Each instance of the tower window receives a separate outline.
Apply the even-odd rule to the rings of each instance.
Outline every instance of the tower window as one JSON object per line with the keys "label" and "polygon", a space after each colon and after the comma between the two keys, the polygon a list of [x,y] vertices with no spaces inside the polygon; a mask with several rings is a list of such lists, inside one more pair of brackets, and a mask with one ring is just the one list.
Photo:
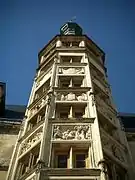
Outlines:
{"label": "tower window", "polygon": [[85,154],[76,154],[75,161],[75,167],[78,168],[85,168],[86,164],[85,166]]}
{"label": "tower window", "polygon": [[[81,150],[76,147],[68,146],[62,147],[57,148],[57,144],[54,148],[52,159],[52,163],[53,167],[58,168],[88,168],[90,167],[90,163],[88,155],[88,150],[86,146],[86,148]],[[57,149],[55,152],[55,148]]]}
{"label": "tower window", "polygon": [[83,116],[83,112],[75,112],[75,118],[82,118]]}
{"label": "tower window", "polygon": [[60,118],[68,118],[68,112],[61,112],[60,114]]}
{"label": "tower window", "polygon": [[58,155],[58,168],[67,168],[67,157],[68,159],[67,155]]}

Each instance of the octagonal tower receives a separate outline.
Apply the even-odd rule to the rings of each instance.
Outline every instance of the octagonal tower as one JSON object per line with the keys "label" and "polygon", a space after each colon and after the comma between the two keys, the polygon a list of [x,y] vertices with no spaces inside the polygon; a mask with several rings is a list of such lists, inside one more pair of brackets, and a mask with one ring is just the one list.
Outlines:
{"label": "octagonal tower", "polygon": [[7,180],[44,180],[48,179],[57,180],[72,179],[113,180],[117,180],[132,179],[132,161],[126,141],[123,137],[120,124],[117,118],[117,112],[113,104],[110,87],[107,79],[106,70],[104,65],[105,57],[105,53],[87,36],[82,34],[82,29],[77,23],[69,22],[63,25],[60,30],[60,35],[56,35],[39,53],[39,62],[36,75],[31,92],[24,119],[13,154],[8,173]]}

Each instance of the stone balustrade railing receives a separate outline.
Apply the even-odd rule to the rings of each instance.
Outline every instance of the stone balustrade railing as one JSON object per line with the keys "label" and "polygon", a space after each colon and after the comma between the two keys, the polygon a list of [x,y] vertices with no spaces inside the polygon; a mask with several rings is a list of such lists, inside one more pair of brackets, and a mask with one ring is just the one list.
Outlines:
{"label": "stone balustrade railing", "polygon": [[110,154],[116,158],[118,158],[116,159],[122,162],[122,163],[126,161],[124,153],[124,150],[119,146],[118,145],[115,141],[111,138],[103,131],[102,130],[101,137],[102,142],[103,146],[103,150],[104,149],[110,153]]}
{"label": "stone balustrade railing", "polygon": [[30,118],[38,112],[41,108],[45,106],[46,102],[46,96],[42,98],[34,105],[34,107],[30,110],[29,114],[29,118]]}
{"label": "stone balustrade railing", "polygon": [[92,68],[91,72],[92,70],[92,76],[98,80],[99,82],[100,80],[100,83],[104,85],[104,87],[108,88],[109,86],[106,80],[104,80],[106,79],[98,75],[98,73],[94,70]]}
{"label": "stone balustrade railing", "polygon": [[41,128],[36,131],[37,132],[32,133],[32,135],[30,136],[25,140],[21,143],[21,146],[20,155],[24,153],[32,147],[40,140],[41,140],[42,130],[42,126]]}
{"label": "stone balustrade railing", "polygon": [[110,121],[112,121],[115,125],[116,113],[116,112],[107,105],[100,97],[96,96],[95,100],[96,99],[97,108],[98,108],[101,113],[102,111],[102,114],[108,117]]}

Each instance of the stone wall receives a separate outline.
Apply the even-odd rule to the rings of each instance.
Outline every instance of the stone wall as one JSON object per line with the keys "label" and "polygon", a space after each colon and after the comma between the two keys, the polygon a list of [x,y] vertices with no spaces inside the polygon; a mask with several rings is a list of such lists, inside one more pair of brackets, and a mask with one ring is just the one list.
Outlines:
{"label": "stone wall", "polygon": [[130,133],[132,132],[128,133],[130,132],[127,133],[127,138],[130,150],[131,150],[132,158],[133,158],[134,166],[135,168],[135,132]]}
{"label": "stone wall", "polygon": [[20,123],[15,123],[3,122],[1,123],[0,124],[0,180],[5,180],[6,178],[7,172],[11,158],[15,143],[16,143],[17,137],[20,127]]}

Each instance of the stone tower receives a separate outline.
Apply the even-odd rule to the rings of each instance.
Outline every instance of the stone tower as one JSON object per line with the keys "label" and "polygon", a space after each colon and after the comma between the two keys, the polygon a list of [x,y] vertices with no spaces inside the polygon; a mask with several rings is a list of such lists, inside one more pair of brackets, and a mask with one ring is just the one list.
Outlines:
{"label": "stone tower", "polygon": [[39,63],[35,79],[34,80],[25,116],[12,157],[7,177],[7,180],[45,180],[49,179],[54,180],[84,179],[99,180],[131,180],[133,176],[132,172],[133,170],[132,161],[126,140],[123,133],[117,116],[117,112],[113,104],[112,100],[110,87],[107,80],[107,74],[105,66],[105,54],[92,40],[82,33],[81,27],[77,24],[72,22],[68,22],[63,25],[60,30],[60,35],[56,35],[39,53]]}

